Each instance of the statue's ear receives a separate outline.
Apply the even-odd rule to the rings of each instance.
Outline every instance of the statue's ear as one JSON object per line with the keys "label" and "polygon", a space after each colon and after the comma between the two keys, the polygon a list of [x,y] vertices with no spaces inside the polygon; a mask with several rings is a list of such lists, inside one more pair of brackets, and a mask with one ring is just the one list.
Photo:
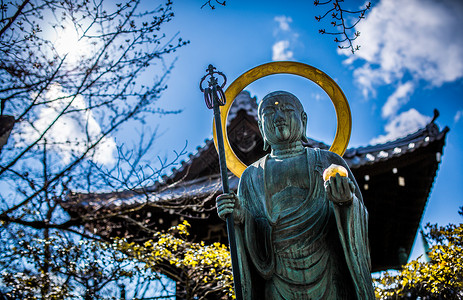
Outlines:
{"label": "statue's ear", "polygon": [[306,135],[307,125],[308,118],[306,113],[303,111],[301,115],[302,125],[303,125],[302,129],[302,133],[301,140],[306,143],[308,143],[308,139]]}
{"label": "statue's ear", "polygon": [[264,152],[265,150],[266,152],[269,147],[269,145],[265,137],[264,131],[263,130],[261,121],[258,121],[258,126],[262,137],[264,142],[263,148]]}

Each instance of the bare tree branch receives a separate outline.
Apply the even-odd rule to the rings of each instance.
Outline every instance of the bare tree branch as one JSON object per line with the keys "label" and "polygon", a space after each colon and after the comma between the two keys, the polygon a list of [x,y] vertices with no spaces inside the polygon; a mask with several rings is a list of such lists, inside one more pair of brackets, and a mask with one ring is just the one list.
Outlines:
{"label": "bare tree branch", "polygon": [[[360,49],[360,45],[354,45],[354,41],[359,37],[360,32],[355,30],[355,26],[364,18],[366,13],[371,8],[371,4],[369,1],[362,10],[351,10],[343,8],[342,4],[345,0],[330,0],[325,2],[321,2],[318,0],[314,0],[314,6],[323,6],[333,4],[332,8],[327,10],[323,15],[315,16],[315,19],[319,22],[325,19],[330,13],[332,21],[329,23],[334,27],[334,31],[324,29],[320,29],[318,33],[339,36],[340,38],[336,37],[334,40],[338,45],[338,49],[349,49],[353,53]],[[354,21],[348,26],[348,21],[354,17]]]}
{"label": "bare tree branch", "polygon": [[205,7],[206,6],[207,6],[211,9],[213,10],[215,9],[215,5],[213,3],[214,1],[217,5],[218,4],[222,6],[226,6],[226,2],[225,0],[221,2],[222,1],[217,0],[211,1],[213,0],[209,0],[202,4],[201,9]]}
{"label": "bare tree branch", "polygon": [[[178,157],[159,166],[150,165],[145,157],[152,154],[155,137],[145,125],[149,117],[158,114],[178,113],[180,111],[167,111],[157,106],[157,101],[166,87],[166,80],[175,59],[168,56],[189,43],[176,35],[166,36],[162,27],[173,18],[172,2],[168,0],[153,9],[143,10],[142,0],[125,0],[120,3],[80,0],[67,1],[28,0],[3,2],[0,36],[0,99],[4,112],[15,117],[16,124],[9,143],[3,149],[0,159],[0,180],[7,189],[0,191],[0,269],[8,271],[1,274],[0,287],[18,299],[38,297],[45,299],[66,298],[69,291],[87,291],[83,297],[98,297],[136,275],[127,268],[132,264],[124,261],[120,252],[109,250],[107,243],[90,244],[100,237],[83,229],[81,217],[68,215],[61,206],[70,190],[79,191],[84,187],[89,191],[107,190],[111,185],[117,188],[125,187],[147,193],[146,184],[152,184],[170,166],[177,163]],[[141,141],[134,150],[122,150],[122,145],[116,143],[115,135],[128,124],[133,128],[141,128]],[[147,290],[154,277],[138,274],[141,286],[136,288],[135,292]],[[127,215],[127,222],[150,229],[146,223]],[[62,45],[62,38],[76,35],[74,46]],[[105,219],[102,211],[95,216],[84,216],[104,223]],[[89,245],[88,249],[76,242],[77,237]],[[86,262],[79,267],[72,263],[78,261]],[[151,80],[140,77],[148,73]],[[27,281],[32,288],[23,289]],[[100,264],[106,258],[113,261]],[[114,266],[108,271],[104,269],[109,265]],[[63,286],[56,286],[57,279]]]}
{"label": "bare tree branch", "polygon": [[21,15],[22,12],[24,8],[29,2],[31,0],[24,0],[23,2],[18,8],[15,13],[12,17],[8,18],[8,23],[0,29],[0,36],[2,36],[7,29],[13,24],[19,15]]}

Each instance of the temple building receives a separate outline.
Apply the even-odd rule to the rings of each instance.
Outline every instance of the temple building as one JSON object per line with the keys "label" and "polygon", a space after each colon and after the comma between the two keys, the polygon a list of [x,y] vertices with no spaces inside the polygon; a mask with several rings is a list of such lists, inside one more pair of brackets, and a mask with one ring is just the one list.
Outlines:
{"label": "temple building", "polygon": [[[407,260],[413,245],[433,184],[442,157],[443,149],[448,128],[440,130],[434,122],[438,115],[436,110],[434,119],[423,128],[405,137],[382,144],[348,149],[343,157],[353,172],[363,195],[364,201],[369,213],[369,234],[373,272],[389,269],[397,268]],[[73,218],[96,212],[121,212],[106,220],[84,224],[87,229],[104,237],[117,236],[126,236],[138,241],[149,239],[151,230],[164,230],[186,219],[191,225],[191,236],[196,241],[227,243],[225,223],[217,215],[215,208],[215,198],[221,191],[221,184],[218,157],[212,140],[206,140],[205,144],[197,148],[181,166],[152,186],[141,190],[97,194],[71,193],[63,206]],[[263,142],[257,123],[257,109],[256,98],[251,98],[249,92],[242,92],[233,103],[228,119],[228,134],[231,146],[239,158],[248,165],[264,155]],[[236,192],[239,179],[229,171],[230,188]],[[324,149],[330,148],[323,143],[309,139],[307,146]]]}

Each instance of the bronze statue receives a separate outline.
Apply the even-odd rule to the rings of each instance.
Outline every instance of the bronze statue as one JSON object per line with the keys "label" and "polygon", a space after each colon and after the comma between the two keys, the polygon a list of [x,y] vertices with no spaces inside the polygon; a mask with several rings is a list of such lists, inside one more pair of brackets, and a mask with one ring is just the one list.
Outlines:
{"label": "bronze statue", "polygon": [[[355,179],[344,160],[338,155],[328,151],[304,147],[302,142],[307,140],[306,135],[307,116],[299,100],[288,92],[278,91],[266,95],[258,107],[259,126],[264,140],[264,147],[271,147],[271,153],[248,167],[241,176],[237,195],[224,193],[217,198],[218,213],[221,219],[232,212],[234,217],[244,299],[375,299],[370,270],[370,259],[367,226],[368,215]],[[348,172],[347,178],[337,175],[324,182],[322,172],[332,164],[344,166]]]}

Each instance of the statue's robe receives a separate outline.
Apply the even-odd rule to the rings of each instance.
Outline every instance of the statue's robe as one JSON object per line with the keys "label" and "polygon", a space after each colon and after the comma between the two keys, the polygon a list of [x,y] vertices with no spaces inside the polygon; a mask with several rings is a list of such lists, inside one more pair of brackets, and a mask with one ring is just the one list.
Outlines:
{"label": "statue's robe", "polygon": [[[235,225],[243,293],[246,299],[375,299],[370,272],[370,259],[367,228],[368,215],[356,182],[350,170],[343,159],[335,153],[323,150],[306,148],[307,178],[290,179],[286,187],[273,194],[269,194],[269,175],[278,178],[280,174],[268,174],[267,157],[261,159],[248,167],[242,175],[238,190],[238,196],[244,209],[244,219],[240,225]],[[349,176],[356,186],[356,190],[352,203],[341,205],[332,203],[327,197],[322,176],[323,170],[334,163],[343,166],[349,171]]]}

